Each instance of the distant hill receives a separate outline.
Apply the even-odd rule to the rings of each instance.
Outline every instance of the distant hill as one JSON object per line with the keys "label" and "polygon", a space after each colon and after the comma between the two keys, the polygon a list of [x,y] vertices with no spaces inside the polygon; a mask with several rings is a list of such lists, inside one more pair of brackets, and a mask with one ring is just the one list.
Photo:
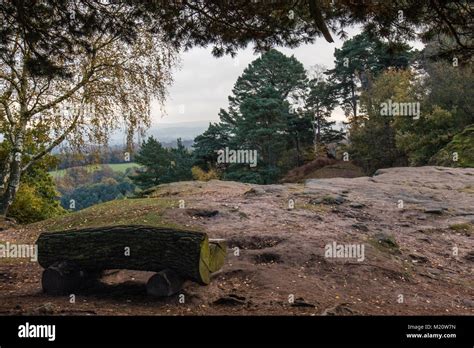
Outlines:
{"label": "distant hill", "polygon": [[[114,172],[118,172],[123,173],[129,168],[135,168],[140,167],[140,165],[136,163],[132,162],[128,163],[108,164],[105,164],[110,167]],[[64,176],[66,172],[66,169],[61,169],[59,170],[52,171],[48,172],[54,177],[52,178],[60,178]],[[92,165],[87,165],[85,166],[88,171],[91,172],[101,169],[104,164],[90,164]]]}
{"label": "distant hill", "polygon": [[[155,124],[146,133],[146,137],[153,136],[159,140],[164,146],[171,147],[176,144],[176,139],[181,138],[186,147],[190,147],[192,144],[195,137],[203,133],[208,128],[210,121],[196,121],[192,122],[172,123]],[[120,145],[124,143],[125,139],[125,135],[123,130],[112,135],[110,139],[110,145]]]}

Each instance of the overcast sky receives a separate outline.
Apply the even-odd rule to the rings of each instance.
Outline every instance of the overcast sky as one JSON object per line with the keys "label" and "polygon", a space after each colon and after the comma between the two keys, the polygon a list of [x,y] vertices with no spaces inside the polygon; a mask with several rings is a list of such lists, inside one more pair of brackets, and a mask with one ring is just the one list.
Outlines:
{"label": "overcast sky", "polygon": [[[166,115],[162,114],[156,104],[152,108],[153,125],[195,121],[217,121],[220,108],[227,108],[228,104],[227,98],[231,93],[232,88],[237,79],[242,73],[246,66],[258,57],[253,53],[252,46],[246,49],[239,51],[235,59],[228,56],[216,58],[211,55],[211,48],[195,48],[181,54],[181,69],[174,72],[174,82],[169,91],[169,97],[166,104]],[[334,49],[342,47],[343,41],[335,37],[335,43],[328,43],[322,38],[317,39],[313,45],[303,45],[294,49],[275,47],[287,56],[294,55],[307,69],[317,64],[331,69],[334,65]],[[336,110],[333,114],[333,119],[342,121],[344,117],[341,110]],[[358,29],[348,30],[349,38],[359,33]]]}

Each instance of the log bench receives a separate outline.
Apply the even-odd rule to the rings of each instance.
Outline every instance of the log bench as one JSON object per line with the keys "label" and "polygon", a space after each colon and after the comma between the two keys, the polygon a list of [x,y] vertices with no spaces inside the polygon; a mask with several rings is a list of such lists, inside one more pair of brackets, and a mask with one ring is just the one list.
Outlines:
{"label": "log bench", "polygon": [[223,266],[227,251],[226,242],[222,239],[209,240],[206,233],[186,230],[138,225],[122,225],[120,226],[89,228],[57,232],[46,232],[41,234],[36,243],[38,247],[38,262],[44,269],[42,277],[42,287],[45,292],[52,295],[64,295],[87,285],[89,281],[105,270],[120,269],[158,272],[147,281],[147,292],[152,296],[170,296],[181,290],[185,281],[190,280],[206,286],[210,281],[210,274],[216,272]]}

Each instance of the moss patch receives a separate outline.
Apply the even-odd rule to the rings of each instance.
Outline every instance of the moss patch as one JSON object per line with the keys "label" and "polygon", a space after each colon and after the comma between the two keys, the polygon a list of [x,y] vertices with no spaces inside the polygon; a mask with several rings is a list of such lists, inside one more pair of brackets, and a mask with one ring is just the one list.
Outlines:
{"label": "moss patch", "polygon": [[470,223],[461,223],[457,224],[454,224],[449,227],[452,230],[456,232],[461,233],[467,236],[471,236],[473,234],[474,230],[474,225]]}
{"label": "moss patch", "polygon": [[[451,142],[449,143],[434,156],[431,160],[431,164],[456,167],[474,167],[474,124],[467,127],[460,133],[454,136]],[[457,153],[458,157],[458,161],[453,161],[453,153]]]}
{"label": "moss patch", "polygon": [[387,252],[393,254],[400,254],[399,246],[394,237],[386,234],[381,233],[373,236],[368,239],[368,242],[378,250],[382,251],[383,252]]}

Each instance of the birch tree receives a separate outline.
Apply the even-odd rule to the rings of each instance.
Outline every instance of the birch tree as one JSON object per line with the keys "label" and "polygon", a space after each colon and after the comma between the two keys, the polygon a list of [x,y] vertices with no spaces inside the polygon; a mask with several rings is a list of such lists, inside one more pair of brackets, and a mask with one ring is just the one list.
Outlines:
{"label": "birch tree", "polygon": [[[73,46],[68,48],[69,55],[54,61],[55,68],[62,73],[54,74],[43,74],[30,64],[30,58],[37,55],[36,48],[20,27],[10,29],[17,32],[4,38],[0,55],[0,136],[9,154],[0,168],[0,216],[6,216],[18,190],[22,174],[56,147],[65,141],[72,146],[79,146],[89,143],[106,143],[109,133],[121,126],[131,132],[139,131],[150,124],[150,102],[154,99],[162,103],[165,99],[167,86],[171,83],[171,70],[176,63],[176,49],[167,43],[160,34],[147,29],[145,23],[136,24],[137,32],[134,40],[125,40],[121,31],[101,30],[87,30],[80,37],[71,35]],[[106,15],[102,18],[103,24],[110,17],[125,21],[132,18],[133,12],[123,4],[108,5]],[[71,10],[71,22],[77,16],[88,16],[88,8],[74,6]],[[35,144],[34,148],[25,145],[27,141]],[[65,29],[62,35],[66,36],[70,33]]]}

